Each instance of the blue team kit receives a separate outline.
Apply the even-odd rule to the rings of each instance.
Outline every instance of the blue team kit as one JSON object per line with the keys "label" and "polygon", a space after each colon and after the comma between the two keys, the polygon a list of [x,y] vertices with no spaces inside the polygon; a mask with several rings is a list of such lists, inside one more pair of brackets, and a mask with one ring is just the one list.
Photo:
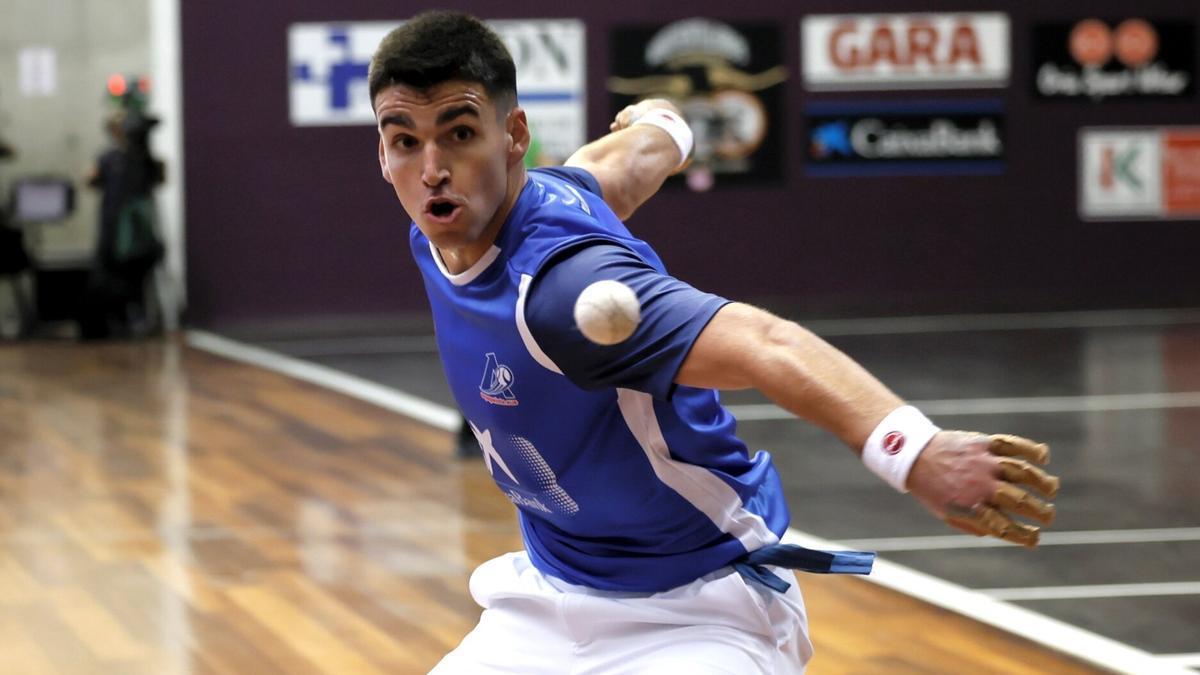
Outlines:
{"label": "blue team kit", "polygon": [[413,224],[410,240],[432,308],[440,354],[452,392],[479,441],[487,468],[501,491],[516,505],[527,552],[538,570],[568,582],[605,590],[651,592],[674,588],[727,565],[774,588],[782,583],[761,565],[776,564],[809,571],[867,573],[871,567],[871,554],[817,552],[778,544],[790,520],[780,480],[769,453],[761,450],[752,456],[735,434],[735,421],[712,390],[675,385],[672,381],[698,333],[726,301],[704,293],[685,324],[644,320],[630,339],[615,346],[579,345],[578,350],[609,350],[603,356],[622,367],[597,381],[572,377],[571,352],[556,348],[554,361],[536,335],[578,333],[569,310],[550,320],[562,323],[540,333],[529,326],[526,307],[534,280],[563,253],[589,245],[615,246],[639,259],[660,277],[667,271],[649,246],[632,235],[601,199],[595,180],[585,170],[533,169],[490,251],[473,267],[459,275],[449,273],[426,237]]}

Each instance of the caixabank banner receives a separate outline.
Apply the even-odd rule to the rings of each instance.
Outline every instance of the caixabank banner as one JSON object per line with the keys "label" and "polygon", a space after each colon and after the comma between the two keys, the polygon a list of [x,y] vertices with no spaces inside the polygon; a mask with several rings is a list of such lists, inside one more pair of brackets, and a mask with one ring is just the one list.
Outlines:
{"label": "caixabank banner", "polygon": [[780,182],[784,157],[783,83],[788,77],[783,63],[781,26],[758,23],[730,23],[704,18],[690,18],[663,25],[640,25],[615,28],[610,38],[614,65],[608,87],[612,95],[612,114],[643,98],[668,98],[679,106],[695,134],[694,160],[686,175],[687,184],[695,191],[732,184]]}
{"label": "caixabank banner", "polygon": [[1079,134],[1079,216],[1086,220],[1113,219],[1200,219],[1200,126],[1123,128],[1099,127],[1082,129]]}
{"label": "caixabank banner", "polygon": [[1047,99],[1073,99],[1097,101],[1113,98],[1138,98],[1183,99],[1195,96],[1196,60],[1196,23],[1191,21],[1150,19],[1134,17],[1114,20],[1088,18],[1077,21],[1038,24],[1033,27],[1032,84],[1036,96]]}
{"label": "caixabank banner", "polygon": [[1002,102],[996,99],[962,99],[955,100],[853,101],[826,101],[809,103],[805,110],[806,121],[805,174],[812,176],[999,174],[1003,172],[1005,151]]}

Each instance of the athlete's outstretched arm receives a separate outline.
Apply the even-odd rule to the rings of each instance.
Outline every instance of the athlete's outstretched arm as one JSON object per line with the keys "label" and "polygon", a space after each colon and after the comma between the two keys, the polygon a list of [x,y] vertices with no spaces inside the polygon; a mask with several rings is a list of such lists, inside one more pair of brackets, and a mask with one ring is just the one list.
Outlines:
{"label": "athlete's outstretched arm", "polygon": [[[859,454],[882,420],[905,403],[852,359],[801,326],[745,304],[730,303],[719,310],[697,338],[674,380],[681,385],[722,389],[755,388],[792,413],[830,431]],[[938,431],[918,455],[903,485],[929,510],[953,526],[977,534],[990,534],[1030,546],[1037,544],[1038,530],[1008,517],[1005,511],[1049,524],[1055,512],[1052,508],[1017,485],[1028,485],[1050,497],[1057,491],[1058,481],[1030,463],[1045,464],[1049,454],[1046,446],[1010,436],[988,436],[972,432]]]}
{"label": "athlete's outstretched arm", "polygon": [[743,303],[730,303],[718,311],[696,340],[676,377],[676,382],[682,385],[720,389],[757,389],[781,407],[833,433],[847,445],[859,452],[878,422],[905,402],[852,359],[800,325]]}
{"label": "athlete's outstretched arm", "polygon": [[625,220],[642,204],[659,190],[666,178],[678,169],[686,158],[680,157],[680,149],[671,135],[661,128],[648,124],[633,124],[642,116],[655,109],[666,109],[678,115],[679,111],[674,105],[664,99],[650,99],[621,110],[610,127],[612,132],[580,148],[563,164],[585,169],[591,173],[600,184],[604,200],[620,219]]}

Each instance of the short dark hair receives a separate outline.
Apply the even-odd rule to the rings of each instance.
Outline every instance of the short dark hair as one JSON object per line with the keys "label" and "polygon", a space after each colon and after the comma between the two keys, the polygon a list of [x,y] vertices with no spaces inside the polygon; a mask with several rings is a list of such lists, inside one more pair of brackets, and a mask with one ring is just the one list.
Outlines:
{"label": "short dark hair", "polygon": [[478,18],[458,12],[432,11],[417,15],[389,33],[381,42],[371,60],[368,76],[372,108],[378,92],[390,86],[400,84],[419,89],[427,89],[445,81],[460,80],[480,83],[499,108],[507,110],[516,100],[516,78],[514,61],[499,36]]}

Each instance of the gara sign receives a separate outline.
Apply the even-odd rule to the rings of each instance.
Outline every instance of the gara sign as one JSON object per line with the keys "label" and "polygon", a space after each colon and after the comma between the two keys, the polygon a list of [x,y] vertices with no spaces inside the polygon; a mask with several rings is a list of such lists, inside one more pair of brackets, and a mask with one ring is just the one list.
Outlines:
{"label": "gara sign", "polygon": [[805,86],[812,90],[892,89],[984,87],[1001,87],[1007,83],[1010,71],[1009,20],[1004,13],[816,15],[804,18],[801,23],[801,51]]}

